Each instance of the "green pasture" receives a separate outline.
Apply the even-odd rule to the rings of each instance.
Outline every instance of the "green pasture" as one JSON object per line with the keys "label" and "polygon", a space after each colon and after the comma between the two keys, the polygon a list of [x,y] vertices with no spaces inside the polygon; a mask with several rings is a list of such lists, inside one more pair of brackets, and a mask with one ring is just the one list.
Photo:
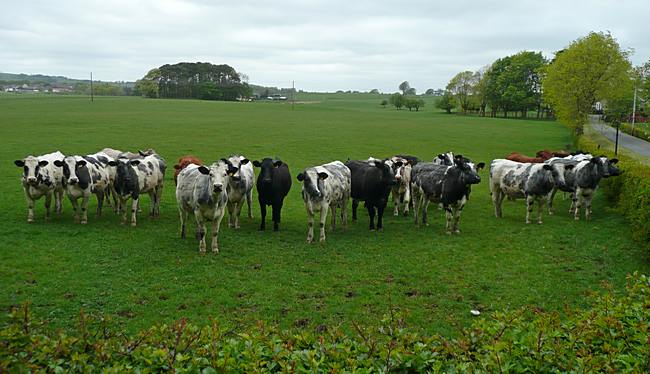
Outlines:
{"label": "green pasture", "polygon": [[[546,310],[562,310],[564,305],[583,305],[585,294],[607,282],[621,289],[627,274],[636,270],[649,273],[648,251],[630,239],[631,229],[599,193],[595,199],[592,222],[574,221],[568,214],[569,201],[556,196],[557,215],[545,216],[544,225],[524,225],[524,202],[504,202],[504,218],[496,220],[489,195],[487,170],[481,171],[482,183],[475,187],[461,220],[461,235],[447,236],[444,232],[444,214],[431,205],[429,227],[415,228],[411,218],[386,216],[383,232],[368,232],[368,215],[361,209],[359,221],[344,230],[329,232],[326,244],[306,244],[306,217],[296,176],[304,167],[336,160],[387,156],[402,152],[427,160],[448,149],[486,164],[513,151],[531,154],[542,148],[561,149],[571,143],[570,131],[555,122],[449,116],[436,110],[431,99],[420,113],[380,107],[382,96],[356,94],[301,94],[296,104],[271,102],[225,102],[162,100],[120,97],[97,97],[93,103],[82,97],[29,96],[0,96],[0,105],[0,292],[1,324],[12,307],[29,300],[37,316],[48,320],[54,328],[75,325],[79,312],[107,315],[131,331],[184,317],[201,324],[213,317],[228,326],[249,325],[260,319],[286,327],[350,326],[351,321],[372,324],[392,307],[410,311],[407,323],[426,332],[452,334],[471,320],[470,309],[489,311],[531,305]],[[70,204],[66,199],[63,214],[45,222],[43,200],[37,203],[35,224],[26,223],[26,206],[19,180],[21,172],[13,163],[16,158],[59,150],[67,154],[89,154],[108,146],[126,151],[154,147],[169,162],[160,219],[147,218],[148,197],[144,197],[138,227],[120,226],[120,219],[108,209],[100,219],[90,215],[86,227],[73,223]],[[198,243],[191,237],[180,240],[171,166],[180,155],[194,154],[209,162],[236,152],[253,159],[277,156],[289,164],[294,184],[284,206],[281,232],[258,232],[259,210],[254,193],[254,220],[243,219],[239,232],[222,225],[219,254],[198,255]]]}

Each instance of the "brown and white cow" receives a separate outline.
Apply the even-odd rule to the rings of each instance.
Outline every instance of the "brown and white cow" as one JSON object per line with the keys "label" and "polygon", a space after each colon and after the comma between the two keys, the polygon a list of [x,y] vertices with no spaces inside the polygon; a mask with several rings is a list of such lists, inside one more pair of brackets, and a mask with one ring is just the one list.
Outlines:
{"label": "brown and white cow", "polygon": [[175,172],[174,173],[174,180],[176,186],[177,184],[177,179],[180,172],[186,167],[190,164],[203,165],[203,164],[202,160],[195,156],[191,155],[187,155],[180,157],[178,163],[174,165]]}

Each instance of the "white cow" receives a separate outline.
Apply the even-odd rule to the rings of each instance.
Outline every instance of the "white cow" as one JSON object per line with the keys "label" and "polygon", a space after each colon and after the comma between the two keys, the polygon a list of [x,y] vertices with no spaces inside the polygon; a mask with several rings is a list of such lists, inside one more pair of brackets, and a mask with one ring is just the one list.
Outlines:
{"label": "white cow", "polygon": [[64,188],[62,171],[54,165],[54,161],[65,157],[61,152],[58,151],[40,156],[28,156],[21,160],[15,160],[14,162],[17,167],[23,168],[23,174],[21,181],[28,207],[28,223],[34,222],[34,202],[45,195],[46,220],[50,218],[50,209],[52,196],[54,193],[55,205],[55,210],[57,214],[61,214]]}
{"label": "white cow", "polygon": [[181,224],[181,238],[185,238],[186,225],[188,214],[193,211],[197,224],[197,236],[200,242],[199,251],[204,254],[206,250],[206,221],[212,221],[212,251],[218,253],[218,235],[220,224],[223,218],[228,201],[228,191],[227,187],[230,177],[236,172],[235,168],[222,160],[207,167],[194,164],[190,164],[179,173],[177,181],[176,194]]}
{"label": "white cow", "polygon": [[255,179],[253,167],[252,163],[245,157],[240,155],[232,155],[225,161],[229,162],[232,167],[238,170],[229,180],[227,191],[228,197],[229,227],[240,228],[240,222],[239,217],[245,200],[248,207],[248,217],[252,220],[252,190]]}
{"label": "white cow", "polygon": [[320,242],[325,241],[326,237],[325,232],[325,226],[328,210],[332,210],[332,214],[331,222],[333,231],[336,225],[336,208],[340,207],[343,226],[347,227],[347,207],[348,201],[351,195],[351,173],[349,168],[339,161],[335,161],[326,164],[306,169],[297,175],[297,179],[303,183],[302,194],[308,217],[308,227],[307,242],[312,242],[314,237],[313,228],[315,211],[320,211]]}

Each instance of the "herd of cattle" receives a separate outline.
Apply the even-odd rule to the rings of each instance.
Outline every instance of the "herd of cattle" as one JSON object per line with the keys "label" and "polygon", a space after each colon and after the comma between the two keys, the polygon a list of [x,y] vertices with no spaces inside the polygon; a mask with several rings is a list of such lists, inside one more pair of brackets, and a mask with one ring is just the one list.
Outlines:
{"label": "herd of cattle", "polygon": [[[331,227],[335,230],[338,207],[343,227],[347,225],[347,203],[352,198],[352,218],[356,221],[359,202],[363,201],[368,212],[370,230],[382,229],[384,211],[391,194],[394,205],[394,215],[407,214],[413,208],[415,224],[427,224],[427,207],[432,201],[445,210],[447,234],[458,233],[461,211],[469,200],[472,185],[480,183],[479,171],[486,166],[483,162],[475,163],[463,156],[447,152],[436,156],[431,162],[424,162],[413,156],[399,155],[384,159],[336,161],[304,169],[296,177],[302,184],[302,195],[308,218],[307,242],[314,240],[314,215],[319,212],[319,240],[324,242],[327,215],[331,209]],[[122,216],[122,223],[126,225],[130,211],[132,226],[136,226],[141,194],[146,193],[151,197],[150,216],[159,216],[166,161],[152,149],[135,153],[106,148],[99,152],[84,156],[65,156],[61,151],[15,161],[16,166],[23,168],[22,184],[28,205],[28,222],[34,222],[34,201],[45,197],[46,218],[50,217],[50,208],[53,195],[57,214],[61,212],[64,191],[73,205],[75,220],[83,224],[87,223],[87,208],[91,193],[97,196],[97,216],[101,215],[104,201]],[[228,226],[238,229],[241,210],[246,201],[248,217],[252,218],[252,189],[255,181],[261,216],[260,231],[265,229],[267,206],[271,206],[274,231],[279,229],[283,202],[291,187],[292,181],[288,165],[279,159],[264,158],[260,161],[252,161],[241,155],[231,155],[207,166],[195,156],[182,156],[175,168],[176,197],[181,221],[181,237],[185,237],[188,215],[193,212],[197,225],[197,236],[200,252],[206,251],[206,222],[211,222],[212,252],[218,252],[217,238],[220,224],[227,210],[229,214]],[[525,198],[527,204],[526,223],[530,223],[530,216],[537,200],[538,204],[538,223],[542,223],[543,202],[547,203],[549,214],[553,214],[553,198],[558,190],[571,193],[572,201],[570,211],[578,221],[583,204],[586,218],[591,217],[591,200],[600,180],[622,173],[615,165],[619,160],[579,152],[575,153],[540,151],[535,158],[514,153],[503,159],[494,159],[490,166],[490,187],[496,217],[501,217],[503,199]],[[260,169],[256,180],[253,166]]]}

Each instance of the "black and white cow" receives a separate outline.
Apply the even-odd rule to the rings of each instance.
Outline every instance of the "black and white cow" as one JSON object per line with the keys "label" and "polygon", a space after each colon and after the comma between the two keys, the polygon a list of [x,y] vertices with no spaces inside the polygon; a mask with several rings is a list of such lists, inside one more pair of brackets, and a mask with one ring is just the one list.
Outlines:
{"label": "black and white cow", "polygon": [[281,211],[284,199],[290,190],[292,183],[288,165],[282,161],[277,159],[264,158],[260,161],[257,160],[253,161],[253,165],[260,168],[260,172],[257,178],[256,185],[261,214],[260,230],[265,230],[265,221],[268,205],[272,206],[272,218],[274,226],[274,231],[278,231],[281,218]]}
{"label": "black and white cow", "polygon": [[181,238],[185,238],[186,227],[189,212],[194,213],[197,225],[197,238],[200,242],[199,251],[203,254],[206,250],[206,221],[210,221],[212,225],[212,240],[211,247],[213,252],[218,253],[218,234],[228,201],[228,182],[237,169],[224,159],[207,167],[191,164],[186,167],[179,173],[177,181],[176,194],[181,224]]}
{"label": "black and white cow", "polygon": [[[109,181],[109,187],[104,189],[104,194],[106,198],[106,202],[110,207],[112,205],[115,212],[118,213],[119,209],[118,199],[115,190],[115,180],[117,171],[116,168],[115,159],[104,152],[101,151],[96,153],[85,156],[84,159],[94,164],[100,164],[97,166],[104,169],[102,173],[106,173]],[[93,162],[92,160],[96,160],[98,162]],[[111,196],[112,198],[112,204],[111,201]]]}
{"label": "black and white cow", "polygon": [[140,193],[148,193],[151,199],[150,216],[155,217],[160,215],[160,202],[162,195],[164,175],[166,168],[166,163],[164,159],[156,154],[147,156],[136,159],[130,159],[123,157],[118,158],[114,163],[116,167],[115,190],[119,199],[119,203],[123,210],[123,217],[122,224],[126,224],[127,220],[128,208],[126,204],[132,198],[131,209],[131,226],[137,226],[137,215]]}
{"label": "black and white cow", "polygon": [[45,196],[46,219],[50,218],[50,210],[52,195],[54,195],[55,205],[55,210],[57,214],[61,214],[64,188],[62,171],[54,165],[54,161],[58,160],[64,157],[65,156],[59,151],[39,156],[28,156],[23,159],[14,161],[15,166],[23,168],[23,174],[21,181],[28,207],[28,223],[34,222],[34,207],[35,201]]}
{"label": "black and white cow", "polygon": [[341,217],[344,229],[347,225],[347,206],[351,193],[351,173],[349,168],[344,165],[341,161],[336,161],[307,169],[297,175],[297,180],[303,182],[302,195],[308,217],[308,227],[307,242],[311,243],[313,240],[314,211],[320,211],[320,242],[325,241],[326,237],[325,232],[325,225],[328,212],[331,208],[331,221],[332,231],[336,226],[336,207],[340,208]]}
{"label": "black and white cow", "polygon": [[580,219],[580,209],[584,203],[585,211],[585,219],[590,220],[592,212],[591,205],[592,199],[595,192],[601,179],[618,176],[623,172],[614,164],[618,163],[618,159],[608,159],[605,155],[584,160],[577,163],[573,171],[572,186],[574,190],[572,198],[572,206],[570,212],[573,212],[575,221]]}
{"label": "black and white cow", "polygon": [[[85,224],[87,223],[87,208],[90,197],[93,192],[97,197],[97,216],[100,216],[103,205],[104,198],[110,189],[111,184],[110,177],[110,170],[112,167],[107,164],[112,160],[105,160],[106,164],[102,163],[96,156],[67,156],[55,161],[54,164],[61,169],[63,173],[66,191],[67,195],[73,206],[75,221]],[[81,205],[77,202],[81,198]]]}
{"label": "black and white cow", "polygon": [[418,227],[421,212],[421,219],[423,224],[427,225],[427,210],[429,202],[440,203],[445,211],[446,221],[446,234],[460,233],[459,226],[461,212],[468,200],[471,185],[480,183],[477,167],[473,166],[464,157],[460,155],[453,158],[453,165],[442,165],[431,163],[420,163],[412,169],[412,187],[414,203],[414,221]]}
{"label": "black and white cow", "polygon": [[400,205],[403,204],[403,215],[406,216],[408,215],[411,202],[411,177],[412,167],[418,163],[419,159],[414,156],[396,155],[389,159],[390,162],[395,174],[396,184],[392,187],[391,191],[394,207],[394,216],[398,216],[400,211]]}
{"label": "black and white cow", "polygon": [[[344,164],[351,170],[351,192],[353,216],[353,220],[357,220],[357,209],[360,201],[364,201],[369,215],[369,229],[374,231],[375,227],[379,230],[383,229],[383,214],[387,204],[389,194],[392,188],[396,183],[395,175],[390,164],[386,162],[388,160],[376,160],[366,161],[349,160]],[[377,225],[375,226],[375,215],[377,215]]]}
{"label": "black and white cow", "polygon": [[252,219],[252,191],[254,180],[254,172],[252,164],[246,157],[239,155],[233,155],[227,158],[233,168],[237,169],[234,175],[230,177],[228,185],[228,202],[229,222],[228,226],[236,229],[240,229],[240,214],[245,200],[248,207],[248,217]]}
{"label": "black and white cow", "polygon": [[538,203],[538,223],[542,224],[542,207],[543,201],[548,199],[554,187],[565,188],[564,170],[572,168],[572,166],[546,163],[521,163],[504,159],[496,159],[491,162],[490,173],[490,188],[497,218],[502,217],[502,202],[505,197],[514,200],[518,198],[525,198],[527,206],[526,223],[530,223],[530,217],[536,200]]}
{"label": "black and white cow", "polygon": [[[545,163],[558,166],[560,172],[563,172],[565,183],[562,187],[555,185],[554,186],[547,200],[548,206],[548,211],[549,215],[553,215],[555,211],[553,206],[554,198],[558,190],[562,191],[566,193],[574,194],[576,189],[575,180],[575,166],[580,162],[573,159],[572,155],[567,157],[553,157],[545,161]],[[573,213],[574,209],[574,203],[568,212]]]}

